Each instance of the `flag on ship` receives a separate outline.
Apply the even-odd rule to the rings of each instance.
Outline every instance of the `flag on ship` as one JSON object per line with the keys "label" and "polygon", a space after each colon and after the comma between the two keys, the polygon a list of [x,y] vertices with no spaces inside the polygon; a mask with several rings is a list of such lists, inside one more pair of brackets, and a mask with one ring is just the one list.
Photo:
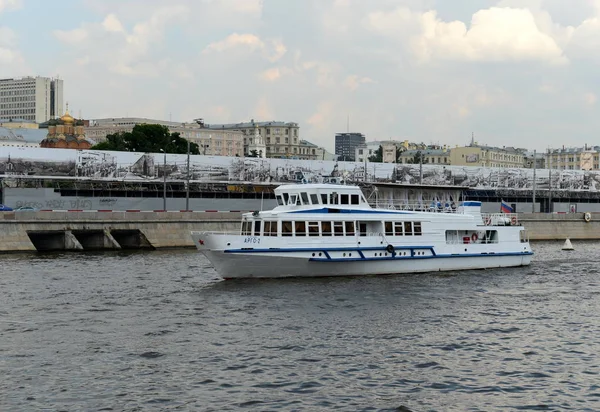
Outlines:
{"label": "flag on ship", "polygon": [[503,200],[501,200],[501,212],[504,213],[513,213],[514,211],[512,207],[507,203]]}

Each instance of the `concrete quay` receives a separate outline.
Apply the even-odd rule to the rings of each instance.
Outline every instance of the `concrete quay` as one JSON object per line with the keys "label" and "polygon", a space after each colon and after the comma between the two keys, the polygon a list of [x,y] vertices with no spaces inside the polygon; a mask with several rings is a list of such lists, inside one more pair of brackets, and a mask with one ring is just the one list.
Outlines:
{"label": "concrete quay", "polygon": [[[56,211],[50,212],[40,211],[38,212],[0,212],[0,252],[67,250],[99,250],[177,248],[194,246],[190,235],[190,231],[238,231],[241,212],[140,212]],[[592,213],[590,222],[585,222],[583,213],[558,214],[538,213],[520,213],[519,220],[527,230],[531,240],[563,240],[567,238],[575,240],[600,240],[600,213]]]}
{"label": "concrete quay", "polygon": [[519,213],[519,222],[526,228],[531,240],[564,240],[567,238],[574,240],[600,240],[600,213],[591,212],[591,221],[586,222],[584,218],[585,213]]}
{"label": "concrete quay", "polygon": [[0,252],[67,250],[89,250],[177,248],[194,246],[190,235],[190,231],[229,231],[239,229],[241,212],[66,212],[25,212],[0,212]]}

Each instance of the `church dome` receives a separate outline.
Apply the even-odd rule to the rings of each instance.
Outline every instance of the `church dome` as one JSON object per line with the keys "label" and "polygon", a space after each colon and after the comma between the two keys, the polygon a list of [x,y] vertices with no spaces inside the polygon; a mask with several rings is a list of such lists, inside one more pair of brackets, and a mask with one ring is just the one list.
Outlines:
{"label": "church dome", "polygon": [[66,124],[72,124],[76,121],[75,120],[69,113],[68,110],[67,110],[64,115],[59,119]]}

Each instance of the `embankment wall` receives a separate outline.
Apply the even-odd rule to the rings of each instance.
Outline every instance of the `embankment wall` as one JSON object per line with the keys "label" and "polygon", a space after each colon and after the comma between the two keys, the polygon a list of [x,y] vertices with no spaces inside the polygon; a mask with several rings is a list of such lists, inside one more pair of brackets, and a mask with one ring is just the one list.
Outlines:
{"label": "embankment wall", "polygon": [[[41,212],[0,212],[0,252],[29,251],[39,250],[33,242],[49,243],[56,244],[57,250],[62,244],[67,249],[79,250],[88,248],[115,249],[127,246],[118,243],[129,243],[128,247],[133,247],[137,244],[154,248],[174,248],[194,246],[190,236],[190,231],[238,231],[241,213],[237,212],[68,212]],[[590,222],[585,222],[583,213],[561,214],[524,213],[519,215],[519,220],[528,231],[531,240],[563,240],[567,238],[583,240],[600,240],[600,213],[592,213]],[[128,240],[132,233],[139,233],[143,240],[132,241]],[[60,237],[56,235],[63,232]]]}

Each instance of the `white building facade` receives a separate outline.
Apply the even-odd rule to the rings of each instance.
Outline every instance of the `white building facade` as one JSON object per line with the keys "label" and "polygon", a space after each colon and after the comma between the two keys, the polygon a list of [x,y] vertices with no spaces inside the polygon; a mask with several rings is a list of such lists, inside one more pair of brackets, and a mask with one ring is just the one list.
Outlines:
{"label": "white building facade", "polygon": [[21,78],[0,79],[0,119],[21,119],[32,122],[38,123],[42,123],[61,115],[63,111],[63,80],[44,77],[25,77]]}

